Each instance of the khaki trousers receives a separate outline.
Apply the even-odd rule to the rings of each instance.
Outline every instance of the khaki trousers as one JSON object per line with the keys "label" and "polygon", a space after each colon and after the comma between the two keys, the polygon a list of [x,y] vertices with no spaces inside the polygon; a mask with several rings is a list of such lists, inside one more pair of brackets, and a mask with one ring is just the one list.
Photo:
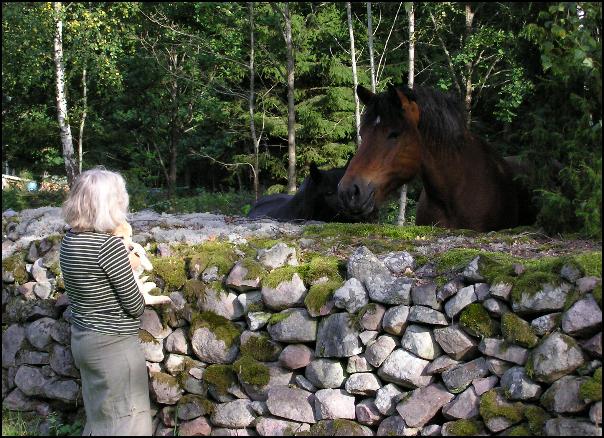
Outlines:
{"label": "khaki trousers", "polygon": [[86,414],[86,424],[82,436],[106,436],[152,436],[152,430],[147,369],[144,354],[139,343],[137,335],[110,335],[80,328],[72,323],[71,330],[71,346],[75,364],[80,369],[84,406]]}

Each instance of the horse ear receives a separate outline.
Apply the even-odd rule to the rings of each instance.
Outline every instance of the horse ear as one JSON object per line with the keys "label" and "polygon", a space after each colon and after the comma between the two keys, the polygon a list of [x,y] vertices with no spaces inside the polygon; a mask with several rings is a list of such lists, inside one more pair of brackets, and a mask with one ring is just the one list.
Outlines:
{"label": "horse ear", "polygon": [[314,161],[310,163],[310,175],[312,180],[316,182],[320,182],[321,178],[321,173],[317,166],[315,162]]}
{"label": "horse ear", "polygon": [[356,91],[359,98],[362,103],[367,106],[373,98],[376,95],[369,90],[361,85],[357,85]]}
{"label": "horse ear", "polygon": [[[415,95],[413,92],[411,96],[398,89],[396,91],[403,108],[405,116],[409,122],[416,126],[419,124],[420,111],[419,107],[415,101]],[[413,99],[409,98],[413,96]]]}

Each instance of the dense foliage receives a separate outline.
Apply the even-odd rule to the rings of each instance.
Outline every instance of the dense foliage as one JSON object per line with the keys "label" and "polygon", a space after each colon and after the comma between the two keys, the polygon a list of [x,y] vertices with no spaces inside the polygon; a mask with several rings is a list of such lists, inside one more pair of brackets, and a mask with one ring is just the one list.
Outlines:
{"label": "dense foliage", "polygon": [[[124,173],[132,188],[186,187],[206,191],[251,191],[254,158],[248,107],[250,36],[248,3],[142,3],[66,2],[62,18],[68,109],[75,143],[80,137],[80,124],[86,112],[82,138],[84,169],[100,164]],[[537,3],[417,3],[415,9],[415,83],[451,91],[466,101],[472,130],[488,139],[503,155],[519,155],[534,166],[531,179],[540,208],[539,222],[550,232],[576,231],[601,237],[601,3],[571,2]],[[325,167],[343,166],[355,149],[354,98],[348,23],[344,3],[290,3],[295,60],[296,145],[298,181],[306,177],[311,160]],[[2,3],[2,171],[29,172],[39,181],[46,174],[65,175],[56,115],[53,54],[53,9],[50,3]],[[260,182],[263,190],[287,186],[287,101],[286,54],[280,8],[281,4],[253,3],[255,20],[255,122],[260,141]],[[372,3],[377,91],[390,82],[407,82],[409,37],[406,10],[402,3]],[[370,86],[366,3],[352,3],[353,22],[359,83]],[[416,202],[422,185],[411,184],[409,197]],[[468,11],[473,13],[468,27]]]}

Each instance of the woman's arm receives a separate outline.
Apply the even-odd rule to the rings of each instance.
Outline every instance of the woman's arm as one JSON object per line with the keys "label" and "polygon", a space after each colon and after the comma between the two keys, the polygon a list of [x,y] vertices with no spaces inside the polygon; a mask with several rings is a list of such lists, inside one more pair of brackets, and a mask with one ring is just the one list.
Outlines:
{"label": "woman's arm", "polygon": [[107,275],[121,305],[125,312],[131,316],[136,318],[143,314],[145,305],[143,297],[135,280],[134,275],[129,260],[127,250],[120,239],[112,236],[103,243],[100,250],[98,258],[99,265]]}

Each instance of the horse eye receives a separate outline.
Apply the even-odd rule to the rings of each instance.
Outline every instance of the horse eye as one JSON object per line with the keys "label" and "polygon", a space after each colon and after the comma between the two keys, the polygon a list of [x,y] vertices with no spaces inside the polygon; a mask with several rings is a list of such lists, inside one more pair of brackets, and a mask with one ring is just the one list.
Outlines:
{"label": "horse eye", "polygon": [[399,131],[393,131],[389,133],[387,138],[390,139],[395,139],[399,137],[400,133]]}

